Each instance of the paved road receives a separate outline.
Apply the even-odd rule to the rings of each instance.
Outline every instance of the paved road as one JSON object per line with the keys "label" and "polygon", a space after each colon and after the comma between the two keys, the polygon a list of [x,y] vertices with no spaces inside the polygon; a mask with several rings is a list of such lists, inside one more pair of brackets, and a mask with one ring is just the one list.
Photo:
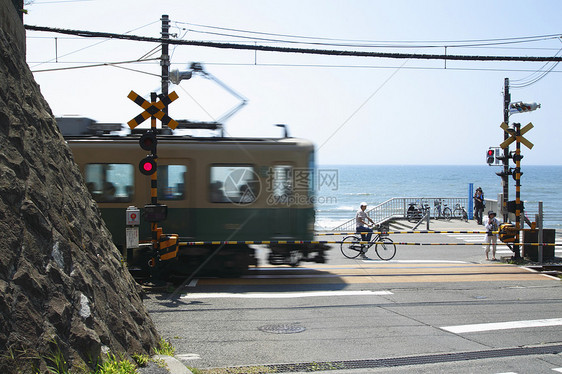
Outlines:
{"label": "paved road", "polygon": [[[176,349],[176,357],[190,367],[207,368],[242,366],[241,372],[260,372],[246,366],[262,366],[264,371],[301,372],[337,369],[334,373],[395,372],[420,372],[554,373],[562,367],[562,290],[559,279],[535,273],[518,266],[486,261],[482,246],[466,246],[466,242],[483,242],[483,235],[459,236],[464,234],[391,235],[396,242],[460,243],[448,246],[399,246],[395,260],[388,262],[377,260],[350,260],[343,257],[336,246],[330,251],[328,264],[304,264],[297,268],[261,266],[240,279],[198,279],[171,294],[149,294],[146,305],[161,334],[171,340]],[[469,222],[463,230],[479,230]],[[454,229],[443,225],[431,229]]]}

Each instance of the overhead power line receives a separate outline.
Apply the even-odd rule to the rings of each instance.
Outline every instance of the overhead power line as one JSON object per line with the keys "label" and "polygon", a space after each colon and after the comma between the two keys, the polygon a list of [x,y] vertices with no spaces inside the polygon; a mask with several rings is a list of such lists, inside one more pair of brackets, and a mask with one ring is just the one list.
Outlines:
{"label": "overhead power line", "polygon": [[[119,65],[123,64],[136,63],[142,62],[159,60],[159,58],[151,58],[149,59],[137,60],[117,62],[109,62],[93,64],[78,66],[55,68],[36,70],[32,70],[33,73],[44,72],[48,72],[66,70],[70,70],[88,68],[105,66],[120,67]],[[143,73],[160,77],[160,75],[149,73],[142,71],[132,69],[128,69],[135,71]]]}
{"label": "overhead power line", "polygon": [[262,45],[248,45],[244,44],[178,40],[119,34],[78,30],[72,30],[30,25],[24,25],[27,30],[50,32],[87,37],[105,38],[114,39],[161,43],[166,43],[174,45],[184,45],[226,49],[247,50],[286,53],[296,53],[317,55],[388,58],[399,59],[453,60],[462,61],[501,61],[524,62],[555,62],[562,61],[562,57],[522,56],[497,56],[463,55],[429,54],[407,53],[372,52],[360,51],[318,49],[278,47]]}
{"label": "overhead power line", "polygon": [[[334,38],[317,37],[261,32],[205,25],[185,22],[175,21],[176,24],[192,26],[206,29],[219,30],[222,32],[216,32],[198,30],[190,28],[185,29],[192,32],[238,38],[245,38],[253,40],[275,42],[330,46],[392,48],[431,48],[454,47],[474,47],[495,46],[507,44],[516,44],[534,42],[562,38],[562,34],[552,34],[533,36],[486,39],[480,39],[437,41],[390,41],[354,40]],[[269,37],[279,38],[280,37],[286,39],[273,39]],[[290,40],[286,38],[299,40],[298,41]]]}

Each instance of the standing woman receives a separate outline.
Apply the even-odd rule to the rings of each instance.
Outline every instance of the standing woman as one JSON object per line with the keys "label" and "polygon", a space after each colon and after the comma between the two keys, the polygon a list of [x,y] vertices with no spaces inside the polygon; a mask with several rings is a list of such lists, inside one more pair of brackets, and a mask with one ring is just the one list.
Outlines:
{"label": "standing woman", "polygon": [[478,224],[482,225],[483,223],[483,213],[485,205],[484,202],[484,195],[481,187],[478,187],[475,192],[474,199],[475,213],[475,217],[478,223]]}
{"label": "standing woman", "polygon": [[490,243],[492,245],[492,260],[496,260],[496,247],[498,235],[494,232],[498,232],[500,222],[496,217],[496,213],[492,211],[488,211],[488,219],[485,226],[487,233],[487,245],[485,253],[486,253],[486,259],[489,260]]}

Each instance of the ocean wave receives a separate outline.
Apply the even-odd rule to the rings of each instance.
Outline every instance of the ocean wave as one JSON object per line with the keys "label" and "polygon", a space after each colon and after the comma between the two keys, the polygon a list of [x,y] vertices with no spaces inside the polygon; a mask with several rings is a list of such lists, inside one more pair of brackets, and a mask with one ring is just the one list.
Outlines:
{"label": "ocean wave", "polygon": [[338,213],[345,212],[354,212],[359,208],[352,206],[333,206],[335,207],[331,207],[324,209],[317,207],[316,212],[320,213],[329,212],[340,212]]}
{"label": "ocean wave", "polygon": [[315,223],[315,230],[318,231],[332,230],[334,228],[346,222],[346,220],[337,219],[329,218],[320,218],[322,219],[317,219]]}

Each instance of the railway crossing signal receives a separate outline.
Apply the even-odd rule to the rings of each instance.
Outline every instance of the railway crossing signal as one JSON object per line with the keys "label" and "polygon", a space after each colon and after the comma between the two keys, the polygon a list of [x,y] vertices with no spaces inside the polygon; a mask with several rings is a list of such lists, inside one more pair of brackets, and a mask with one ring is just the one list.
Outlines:
{"label": "railway crossing signal", "polygon": [[152,118],[151,129],[144,133],[139,140],[139,144],[143,150],[152,152],[139,162],[139,171],[145,175],[153,175],[157,169],[157,156],[156,149],[157,143],[155,118],[159,119],[164,124],[173,129],[177,127],[178,123],[161,110],[166,107],[179,97],[175,91],[162,97],[160,101],[156,101],[156,93],[151,93],[151,103],[141,97],[132,90],[127,97],[144,109],[144,111],[128,122],[129,127],[133,129],[149,118]]}
{"label": "railway crossing signal", "polygon": [[141,97],[132,90],[127,97],[140,106],[145,110],[127,123],[132,130],[147,119],[151,117],[159,119],[163,124],[175,130],[179,123],[171,118],[165,113],[162,110],[179,97],[175,91],[161,98],[161,100],[157,102],[149,102]]}
{"label": "railway crossing signal", "polygon": [[500,126],[510,137],[500,144],[500,147],[504,149],[508,147],[512,143],[517,140],[517,137],[520,137],[519,141],[530,149],[533,149],[534,144],[522,136],[523,135],[535,126],[531,123],[527,124],[526,126],[520,129],[520,133],[518,136],[515,129],[511,129],[504,121]]}
{"label": "railway crossing signal", "polygon": [[143,214],[144,220],[150,223],[152,236],[152,257],[149,262],[149,266],[153,269],[151,272],[153,277],[158,277],[158,273],[162,272],[161,262],[176,258],[178,253],[178,234],[163,234],[163,229],[158,226],[158,222],[165,221],[167,214],[167,205],[158,204],[157,154],[156,119],[160,119],[162,123],[173,129],[179,125],[162,110],[179,97],[174,91],[168,95],[163,96],[159,102],[155,93],[151,92],[151,103],[141,97],[132,90],[127,97],[146,110],[127,123],[132,130],[145,120],[151,117],[151,128],[144,133],[139,140],[139,144],[142,149],[151,153],[141,160],[139,164],[139,170],[142,174],[151,176],[151,204],[145,205]]}
{"label": "railway crossing signal", "polygon": [[[509,127],[505,121],[499,126],[505,131],[504,141],[499,145],[504,151],[504,157],[501,158],[506,166],[504,172],[498,174],[503,178],[507,178],[507,175],[512,175],[516,184],[516,198],[511,210],[507,207],[510,205],[506,203],[506,207],[508,212],[512,210],[515,214],[516,221],[515,226],[516,238],[516,242],[519,242],[519,231],[521,224],[522,215],[524,210],[522,202],[520,198],[520,190],[521,186],[520,181],[523,174],[521,171],[521,160],[523,157],[521,154],[521,144],[523,144],[531,150],[534,144],[522,136],[534,127],[532,123],[527,124],[522,129],[520,123],[514,123],[512,128]],[[508,153],[509,145],[515,141],[516,148],[515,153]],[[508,158],[512,158],[516,165],[516,168],[507,168],[508,164]],[[520,257],[519,252],[519,245],[515,245],[513,250],[515,258]],[[503,179],[505,183],[507,183],[507,179]]]}

